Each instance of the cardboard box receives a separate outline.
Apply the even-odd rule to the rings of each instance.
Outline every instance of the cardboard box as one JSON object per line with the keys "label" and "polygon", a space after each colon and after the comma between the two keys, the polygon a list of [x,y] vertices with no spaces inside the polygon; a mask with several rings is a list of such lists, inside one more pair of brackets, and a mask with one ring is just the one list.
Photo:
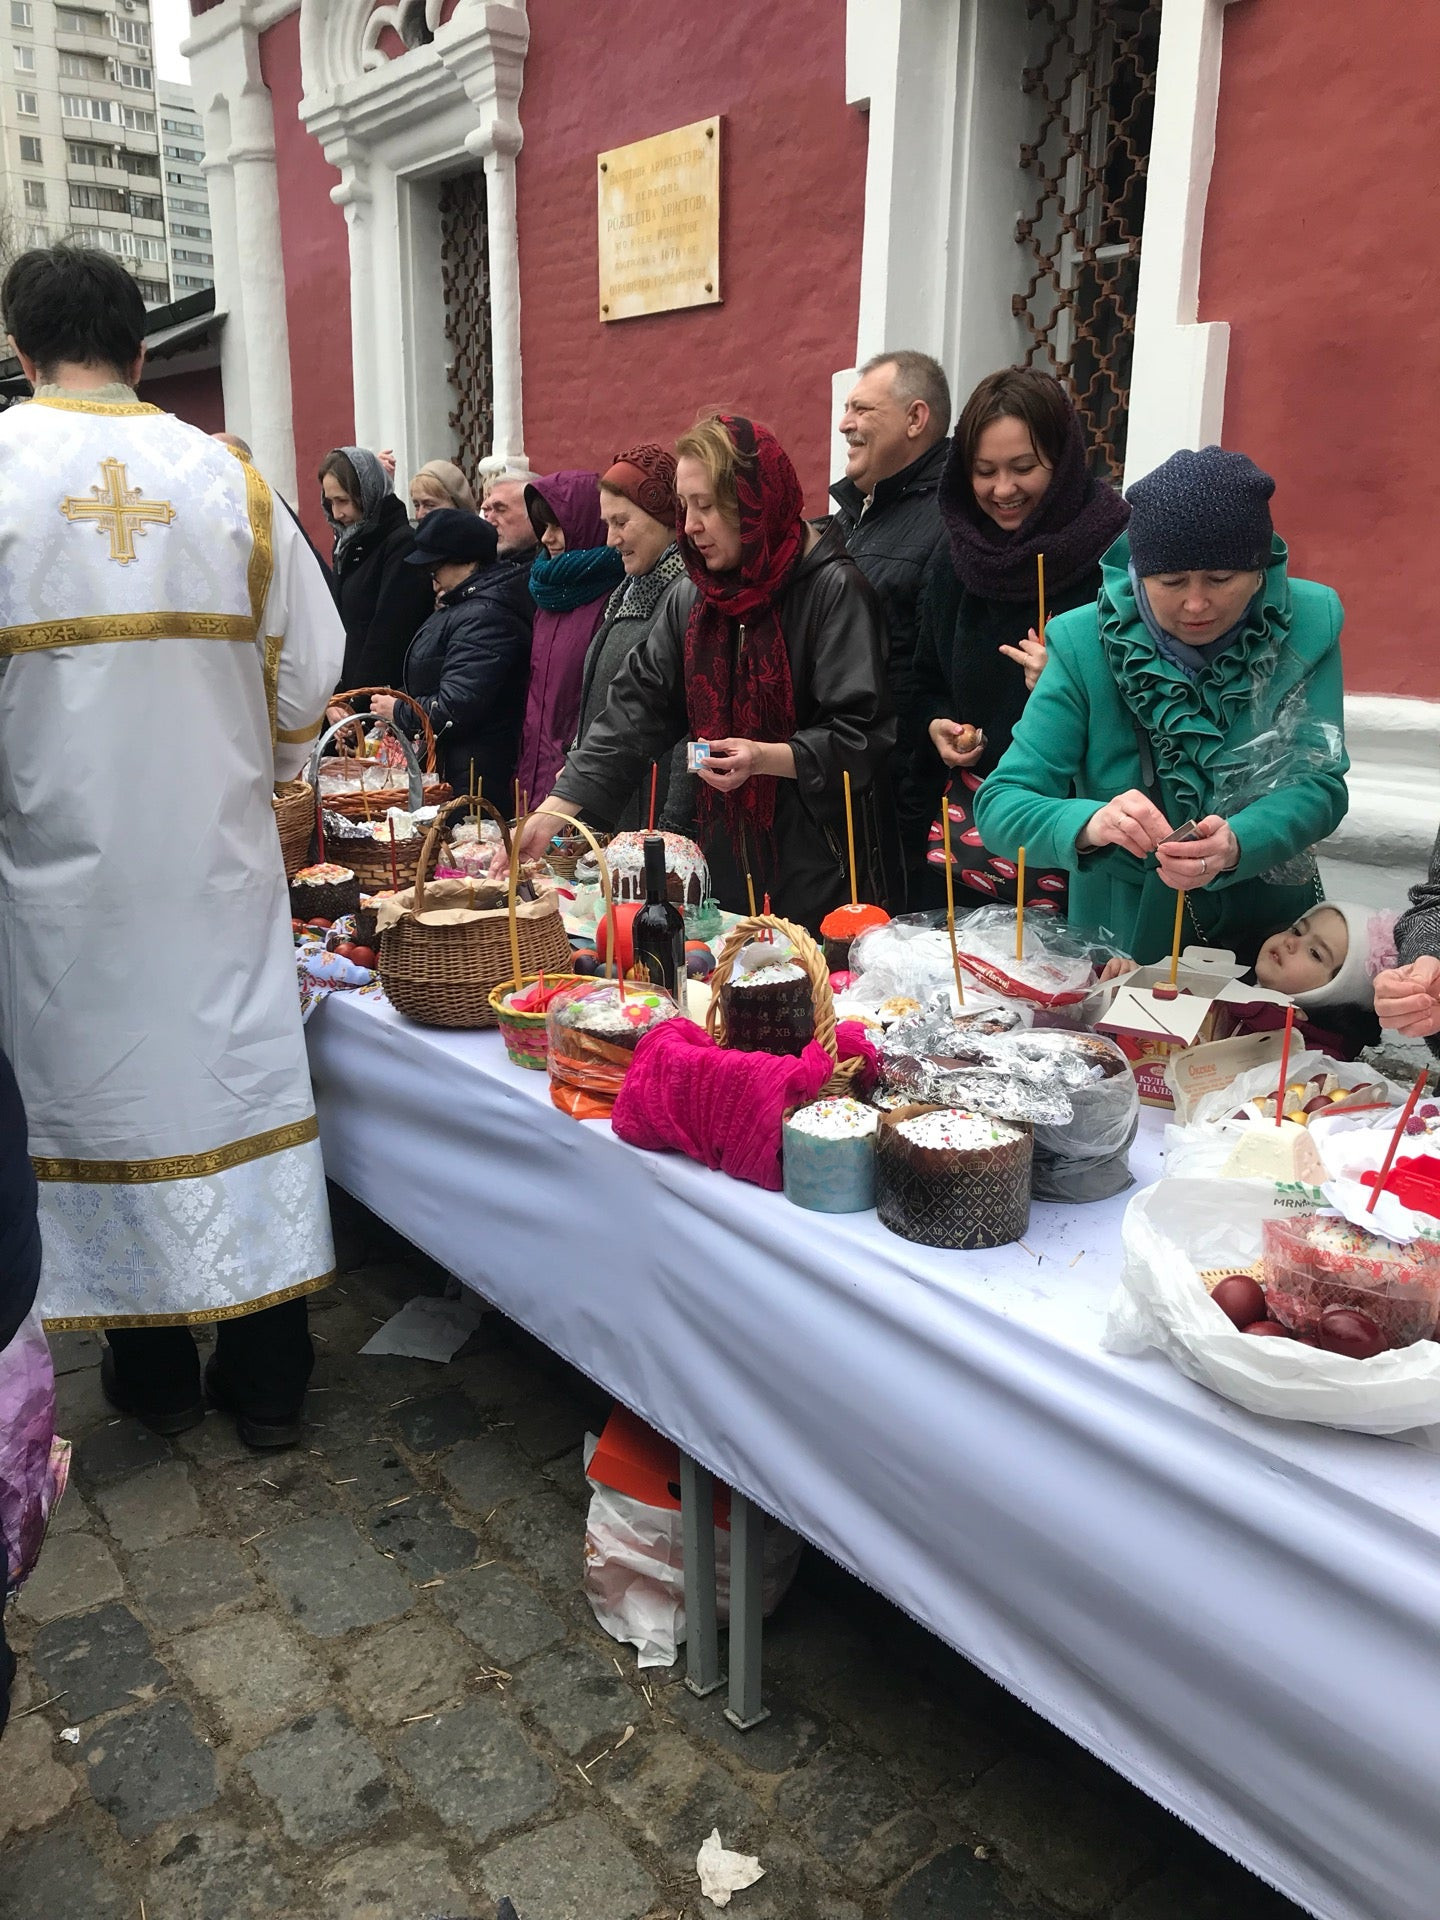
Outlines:
{"label": "cardboard box", "polygon": [[1283,1007],[1290,1005],[1288,997],[1257,986],[1241,985],[1236,977],[1241,970],[1230,953],[1194,947],[1183,950],[1177,976],[1178,998],[1157,997],[1154,988],[1169,985],[1169,963],[1138,968],[1098,990],[1085,1002],[1085,1022],[1115,1041],[1133,1068],[1143,1104],[1166,1108],[1175,1106],[1166,1071],[1179,1053],[1213,1041],[1216,1006],[1264,1001]]}
{"label": "cardboard box", "polygon": [[[613,1408],[586,1470],[589,1478],[646,1505],[664,1510],[679,1511],[681,1503],[679,1448],[618,1402]],[[729,1488],[717,1483],[715,1489],[715,1525],[729,1529]]]}
{"label": "cardboard box", "polygon": [[[1277,1071],[1283,1048],[1283,1033],[1275,1032],[1234,1037],[1188,1048],[1172,1055],[1167,1070],[1167,1081],[1172,1092],[1177,1123],[1186,1124],[1192,1119],[1196,1104],[1204,1096],[1227,1087],[1243,1072],[1273,1064]],[[1292,1040],[1292,1050],[1298,1054],[1301,1042]]]}

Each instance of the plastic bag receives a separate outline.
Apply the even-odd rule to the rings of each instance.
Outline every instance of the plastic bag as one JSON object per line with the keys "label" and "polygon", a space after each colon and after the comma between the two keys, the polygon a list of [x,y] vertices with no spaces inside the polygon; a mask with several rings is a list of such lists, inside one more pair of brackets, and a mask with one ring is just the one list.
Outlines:
{"label": "plastic bag", "polygon": [[[681,1513],[677,1509],[655,1506],[590,1480],[592,1491],[586,1530],[584,1589],[599,1626],[617,1640],[635,1646],[638,1666],[669,1666],[686,1634]],[[762,1605],[766,1618],[773,1613],[794,1580],[804,1545],[799,1536],[768,1516],[764,1523]],[[722,1622],[729,1614],[729,1530],[715,1528],[717,1607]],[[593,1448],[594,1436],[587,1439],[587,1460]]]}
{"label": "plastic bag", "polygon": [[964,1009],[956,1006],[954,975],[948,932],[931,914],[900,917],[858,936],[851,947],[849,967],[853,980],[845,996],[847,1006],[873,1015],[893,1001],[914,1001],[921,1008],[964,1016],[1003,1009],[1001,995],[966,982]]}
{"label": "plastic bag", "polygon": [[1221,754],[1213,764],[1212,811],[1228,819],[1259,799],[1312,774],[1339,771],[1344,755],[1343,735],[1336,725],[1313,718],[1302,704],[1281,709],[1274,727]]}
{"label": "plastic bag", "polygon": [[609,1117],[640,1038],[661,1022],[674,1018],[680,1010],[665,989],[649,985],[626,985],[622,993],[620,983],[586,979],[556,994],[549,1003],[546,1022],[552,1102],[558,1107],[581,1119]]}
{"label": "plastic bag", "polygon": [[[1383,1107],[1403,1101],[1404,1094],[1372,1067],[1360,1062],[1342,1062],[1319,1052],[1304,1050],[1292,1053],[1286,1068],[1286,1088],[1328,1075],[1351,1096],[1372,1088],[1374,1103]],[[1199,1128],[1229,1122],[1251,1101],[1273,1100],[1279,1088],[1278,1066],[1269,1063],[1241,1072],[1227,1086],[1201,1096],[1193,1107],[1188,1127]],[[1268,1115],[1273,1125],[1273,1108]]]}
{"label": "plastic bag", "polygon": [[1201,1273],[1252,1268],[1260,1259],[1263,1222],[1309,1210],[1313,1198],[1304,1191],[1261,1181],[1240,1181],[1227,1188],[1220,1206],[1211,1180],[1167,1178],[1132,1198],[1123,1221],[1123,1279],[1111,1306],[1103,1344],[1111,1351],[1132,1354],[1154,1346],[1190,1378],[1255,1413],[1379,1435],[1401,1435],[1440,1423],[1440,1345],[1428,1340],[1360,1362],[1290,1340],[1256,1337],[1239,1332],[1210,1299]]}
{"label": "plastic bag", "polygon": [[1050,915],[1027,914],[1024,921],[1023,958],[1016,959],[1017,912],[1013,907],[980,907],[957,925],[957,941],[963,970],[981,984],[1007,998],[1046,1008],[1077,1006],[1094,983],[1100,969],[1116,952],[1079,939]]}
{"label": "plastic bag", "polygon": [[1134,1073],[1120,1048],[1105,1036],[1044,1030],[1014,1038],[1012,1044],[1038,1061],[1053,1058],[1073,1108],[1069,1122],[1036,1125],[1031,1195],[1038,1200],[1084,1203],[1112,1197],[1132,1184],[1127,1155],[1138,1131],[1139,1092]]}
{"label": "plastic bag", "polygon": [[0,1355],[0,1527],[8,1554],[9,1583],[13,1591],[28,1576],[38,1559],[51,1512],[68,1480],[70,1445],[54,1433],[55,1398],[53,1365],[38,1309],[33,1310]]}

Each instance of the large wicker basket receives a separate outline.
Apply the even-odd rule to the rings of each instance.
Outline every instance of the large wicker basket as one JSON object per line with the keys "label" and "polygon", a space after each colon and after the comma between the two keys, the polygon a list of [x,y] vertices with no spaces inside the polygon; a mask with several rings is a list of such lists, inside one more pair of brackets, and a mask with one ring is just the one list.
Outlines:
{"label": "large wicker basket", "polygon": [[[393,782],[355,792],[324,795],[325,809],[355,819],[365,818],[368,813],[382,813],[390,806],[440,805],[451,800],[451,787],[437,776],[436,739],[428,716],[416,701],[398,690],[377,687],[351,690],[331,697],[330,706],[353,710],[354,701],[380,693],[405,703],[418,715],[425,750],[419,778],[416,773],[416,756],[407,735],[394,722],[372,713],[361,718],[385,727],[405,750],[411,778],[402,781],[400,768],[390,769],[396,776]],[[341,755],[324,762],[324,770],[359,780],[378,766],[374,759]],[[309,776],[318,793],[322,749],[352,725],[360,732],[360,722],[343,721],[331,727],[316,745]]]}
{"label": "large wicker basket", "polygon": [[306,864],[316,824],[315,792],[306,780],[296,779],[275,784],[272,802],[287,881]]}
{"label": "large wicker basket", "polygon": [[444,807],[426,838],[412,895],[397,921],[383,929],[380,937],[379,972],[384,992],[399,1012],[421,1024],[462,1030],[495,1026],[492,990],[517,976],[568,970],[572,950],[554,893],[546,891],[535,901],[515,903],[513,922],[509,906],[471,909],[458,919],[427,912],[424,874],[428,874],[449,816],[458,808],[479,808],[500,822],[507,855],[511,852],[510,829],[491,802],[463,795]]}
{"label": "large wicker basket", "polygon": [[810,981],[814,1013],[814,1038],[832,1061],[832,1074],[819,1095],[852,1094],[866,1064],[859,1057],[842,1062],[838,1058],[834,1004],[827,964],[820,949],[805,929],[773,915],[757,915],[741,920],[727,937],[721,949],[711,983],[713,995],[706,1019],[708,1031],[720,1045],[727,1045],[722,989],[730,978],[740,951],[768,932],[778,934],[790,944],[795,962],[803,968]]}

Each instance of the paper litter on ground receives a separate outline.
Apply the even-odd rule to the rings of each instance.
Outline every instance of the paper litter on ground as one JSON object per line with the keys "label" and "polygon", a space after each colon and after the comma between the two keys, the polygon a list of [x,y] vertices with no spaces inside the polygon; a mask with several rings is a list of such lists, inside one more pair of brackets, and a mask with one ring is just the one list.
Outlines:
{"label": "paper litter on ground", "polygon": [[363,1355],[411,1357],[438,1363],[448,1362],[478,1327],[485,1311],[484,1303],[468,1290],[458,1299],[418,1296],[410,1300],[374,1334],[361,1350]]}
{"label": "paper litter on ground", "polygon": [[748,1888],[764,1876],[765,1870],[756,1858],[725,1849],[716,1827],[701,1846],[696,1859],[701,1894],[717,1908],[727,1907],[734,1892]]}

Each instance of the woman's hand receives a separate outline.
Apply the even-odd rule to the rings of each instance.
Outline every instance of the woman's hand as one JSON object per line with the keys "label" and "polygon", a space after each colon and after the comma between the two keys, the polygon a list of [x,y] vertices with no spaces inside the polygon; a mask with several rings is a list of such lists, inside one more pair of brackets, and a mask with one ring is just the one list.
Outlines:
{"label": "woman's hand", "polygon": [[998,651],[1021,666],[1024,672],[1027,693],[1033,691],[1044,669],[1047,659],[1047,648],[1033,627],[1019,646],[1001,645]]}
{"label": "woman's hand", "polygon": [[327,725],[337,725],[347,720],[353,719],[354,715],[348,707],[339,705],[331,705],[326,708],[326,719]]}
{"label": "woman's hand", "polygon": [[975,764],[983,755],[986,743],[983,731],[972,726],[960,724],[947,719],[936,719],[929,724],[929,736],[944,765],[955,768],[967,768]]}
{"label": "woman's hand", "polygon": [[389,695],[375,695],[370,698],[370,710],[372,714],[388,720],[393,720],[396,704],[396,697]]}
{"label": "woman's hand", "polygon": [[1118,978],[1135,969],[1136,963],[1125,956],[1117,956],[1106,963],[1098,975],[1098,983],[1102,984]]}
{"label": "woman's hand", "polygon": [[1143,792],[1132,788],[1098,808],[1077,837],[1076,846],[1080,852],[1092,851],[1107,845],[1122,847],[1142,859],[1169,838],[1172,829],[1165,817]]}
{"label": "woman's hand", "polygon": [[[511,838],[520,860],[540,858],[544,855],[557,828],[563,821],[556,811],[547,811],[543,805],[527,818],[523,831],[518,835],[518,844]],[[509,864],[502,844],[494,850],[488,871],[491,878],[503,878],[508,874]]]}
{"label": "woman's hand", "polygon": [[1409,965],[1381,972],[1374,980],[1375,1012],[1382,1026],[1411,1037],[1427,1037],[1440,1031],[1440,958],[1422,956]]}
{"label": "woman's hand", "polygon": [[1180,891],[1203,889],[1238,863],[1240,851],[1236,836],[1221,816],[1211,815],[1199,822],[1193,837],[1184,841],[1163,841],[1156,849],[1159,875],[1165,884]]}
{"label": "woman's hand", "polygon": [[793,750],[785,743],[770,743],[732,737],[709,741],[709,759],[696,768],[697,777],[719,792],[734,792],[753,776],[795,778]]}

